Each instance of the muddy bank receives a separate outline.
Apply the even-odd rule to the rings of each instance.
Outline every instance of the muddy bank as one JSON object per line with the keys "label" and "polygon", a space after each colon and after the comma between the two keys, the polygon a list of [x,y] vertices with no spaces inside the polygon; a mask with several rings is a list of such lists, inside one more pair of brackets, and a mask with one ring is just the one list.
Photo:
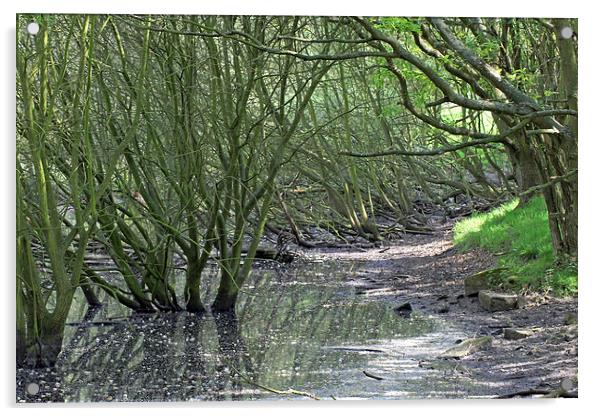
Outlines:
{"label": "muddy bank", "polygon": [[[353,259],[362,261],[362,267],[348,282],[359,296],[380,298],[398,305],[410,304],[414,311],[439,318],[467,334],[455,343],[474,337],[492,336],[492,346],[458,360],[441,360],[438,356],[419,365],[434,369],[445,368],[461,386],[474,382],[479,386],[481,397],[513,396],[520,397],[532,397],[564,387],[574,396],[577,391],[578,344],[576,318],[577,298],[559,298],[534,294],[526,296],[526,305],[520,309],[498,312],[487,312],[480,305],[477,297],[464,297],[463,279],[478,271],[495,267],[496,257],[480,249],[460,253],[452,244],[450,230],[441,230],[432,235],[408,235],[390,247],[356,250],[322,250],[312,256],[343,260]],[[521,328],[534,329],[533,334],[523,339],[509,340],[504,337],[504,328]]]}

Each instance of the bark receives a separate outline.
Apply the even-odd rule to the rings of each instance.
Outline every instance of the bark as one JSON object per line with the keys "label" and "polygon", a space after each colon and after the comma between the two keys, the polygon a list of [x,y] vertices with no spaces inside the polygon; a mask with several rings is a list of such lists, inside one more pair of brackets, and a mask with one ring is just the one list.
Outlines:
{"label": "bark", "polygon": [[229,279],[222,279],[220,283],[216,297],[212,305],[212,311],[217,312],[225,312],[234,311],[238,294],[237,288],[233,282],[230,284],[226,283]]}
{"label": "bark", "polygon": [[25,347],[19,351],[19,347],[23,348],[23,343],[17,344],[18,352],[17,357],[22,359],[17,361],[17,365],[28,368],[38,368],[51,367],[55,365],[61,350],[64,332],[64,325],[42,325],[40,336],[35,340],[29,341]]}
{"label": "bark", "polygon": [[[561,182],[557,187],[560,198],[559,202],[562,206],[557,220],[562,240],[555,251],[560,255],[576,257],[578,250],[578,195],[577,176],[573,180]],[[577,93],[578,89],[577,51],[576,37],[565,39],[560,36],[560,31],[565,27],[570,27],[575,31],[576,20],[567,19],[553,19],[553,24],[556,31],[556,36],[560,57],[560,83],[562,92],[567,103],[568,109],[578,111]],[[565,171],[557,172],[561,175],[578,169],[578,125],[576,117],[567,116],[563,123],[568,129],[560,138],[559,146],[564,160],[558,162],[560,166],[564,165]],[[548,193],[552,192],[551,188]]]}
{"label": "bark", "polygon": [[517,140],[515,146],[511,147],[507,147],[507,153],[514,169],[514,176],[517,183],[520,202],[521,205],[528,203],[537,193],[529,190],[542,183],[541,175],[536,162],[534,153],[525,142],[521,142]]}
{"label": "bark", "polygon": [[187,311],[195,313],[202,313],[206,311],[202,304],[200,296],[200,282],[202,269],[198,260],[193,260],[188,266],[186,280],[185,295],[187,300],[186,309]]}
{"label": "bark", "polygon": [[85,275],[82,275],[81,281],[80,283],[80,287],[88,303],[92,307],[97,307],[102,305],[96,294],[90,281]]}

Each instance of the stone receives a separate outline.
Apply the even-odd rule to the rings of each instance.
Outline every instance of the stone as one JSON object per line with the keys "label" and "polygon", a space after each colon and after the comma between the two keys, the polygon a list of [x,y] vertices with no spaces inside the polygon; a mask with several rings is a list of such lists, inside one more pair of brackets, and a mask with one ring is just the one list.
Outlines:
{"label": "stone", "polygon": [[406,302],[395,308],[396,311],[400,311],[404,310],[408,311],[412,311],[412,307],[410,303],[408,302]]}
{"label": "stone", "polygon": [[577,325],[573,324],[575,325],[570,325],[562,332],[563,336],[563,340],[568,342],[574,340],[578,338],[578,329]]}
{"label": "stone", "polygon": [[465,295],[468,296],[475,296],[481,291],[490,289],[491,283],[491,279],[495,277],[499,277],[501,272],[505,270],[505,268],[496,268],[482,271],[474,274],[464,279]]}
{"label": "stone", "polygon": [[504,328],[503,333],[504,338],[508,340],[516,340],[526,338],[532,335],[536,332],[534,329],[524,328]]}
{"label": "stone", "polygon": [[394,309],[400,316],[409,317],[413,309],[410,303],[409,302],[405,302],[399,306]]}
{"label": "stone", "polygon": [[441,354],[441,358],[454,358],[458,359],[466,356],[481,350],[488,348],[492,345],[492,336],[482,336],[484,337],[473,338],[465,340]]}
{"label": "stone", "polygon": [[449,306],[450,305],[444,304],[437,308],[436,312],[440,314],[448,313],[450,309]]}
{"label": "stone", "polygon": [[479,291],[478,297],[480,305],[486,310],[491,312],[517,309],[525,302],[519,299],[522,298],[515,294],[499,293],[487,290],[485,291]]}
{"label": "stone", "polygon": [[576,313],[570,312],[566,314],[563,321],[565,325],[570,325],[577,324],[578,321],[578,317]]}

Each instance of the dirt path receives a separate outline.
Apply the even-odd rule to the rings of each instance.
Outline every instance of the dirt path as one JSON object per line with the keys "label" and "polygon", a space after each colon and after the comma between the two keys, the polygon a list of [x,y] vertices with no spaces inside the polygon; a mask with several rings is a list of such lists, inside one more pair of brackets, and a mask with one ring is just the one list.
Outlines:
{"label": "dirt path", "polygon": [[[402,240],[389,247],[360,250],[321,250],[318,255],[336,259],[359,260],[363,265],[360,271],[349,283],[355,286],[357,295],[382,297],[399,304],[410,302],[413,310],[425,314],[435,315],[455,326],[459,326],[474,337],[488,335],[493,336],[492,347],[459,360],[461,371],[466,378],[478,380],[488,396],[507,395],[520,392],[526,397],[529,390],[557,390],[565,379],[564,387],[575,393],[577,388],[577,325],[566,324],[567,314],[577,314],[577,298],[562,299],[539,295],[528,296],[525,308],[509,311],[492,313],[481,309],[477,297],[464,297],[463,279],[476,272],[496,266],[496,258],[480,249],[462,253],[454,248],[449,230],[442,230],[432,235],[408,235]],[[518,340],[505,340],[502,333],[505,327],[542,329],[533,336]]]}

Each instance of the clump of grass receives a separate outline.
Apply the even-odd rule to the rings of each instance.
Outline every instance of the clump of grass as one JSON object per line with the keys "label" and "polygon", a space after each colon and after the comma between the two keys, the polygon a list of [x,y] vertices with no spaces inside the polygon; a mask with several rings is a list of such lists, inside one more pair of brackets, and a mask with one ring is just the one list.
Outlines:
{"label": "clump of grass", "polygon": [[573,263],[556,264],[553,253],[547,216],[547,210],[543,198],[537,197],[524,206],[518,207],[518,200],[513,200],[489,212],[476,214],[457,223],[454,228],[454,243],[461,249],[481,247],[499,256],[498,266],[504,268],[498,283],[516,289],[524,289],[542,291],[552,290],[556,295],[576,295],[578,286],[577,265]]}

